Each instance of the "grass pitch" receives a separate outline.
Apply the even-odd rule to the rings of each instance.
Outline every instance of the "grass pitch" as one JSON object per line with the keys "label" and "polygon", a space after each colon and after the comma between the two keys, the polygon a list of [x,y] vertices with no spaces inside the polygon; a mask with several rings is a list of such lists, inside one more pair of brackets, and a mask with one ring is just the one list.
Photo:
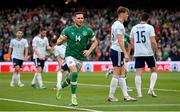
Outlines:
{"label": "grass pitch", "polygon": [[[109,93],[109,85],[111,78],[106,79],[104,73],[79,73],[78,82],[78,88],[77,92],[78,102],[79,106],[75,107],[68,106],[71,100],[70,87],[65,88],[62,92],[62,100],[56,100],[55,96],[56,92],[52,89],[56,84],[56,73],[43,73],[43,80],[47,88],[47,89],[43,90],[39,89],[34,89],[30,87],[30,83],[33,77],[34,73],[22,73],[21,79],[25,85],[23,88],[17,87],[11,87],[9,86],[11,79],[12,73],[0,73],[0,111],[180,111],[180,72],[168,72],[166,73],[158,73],[158,78],[157,83],[155,89],[155,91],[159,97],[153,98],[147,94],[148,90],[149,84],[150,73],[144,73],[142,77],[142,88],[143,98],[138,99],[138,101],[134,102],[124,102],[123,100],[122,93],[119,86],[116,92],[116,96],[121,101],[115,102],[107,102],[107,98]],[[128,93],[132,96],[136,98],[136,93],[134,81],[134,73],[130,72],[132,73],[128,73],[128,86],[132,87],[133,91]]]}

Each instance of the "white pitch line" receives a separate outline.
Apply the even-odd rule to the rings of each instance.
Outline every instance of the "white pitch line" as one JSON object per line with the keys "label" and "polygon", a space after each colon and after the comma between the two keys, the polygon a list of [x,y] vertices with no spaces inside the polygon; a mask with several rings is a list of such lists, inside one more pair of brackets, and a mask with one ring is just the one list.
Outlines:
{"label": "white pitch line", "polygon": [[89,108],[94,107],[156,107],[163,106],[161,107],[166,106],[180,106],[180,104],[136,104],[132,105],[99,105],[85,106],[78,106],[81,107],[91,107]]}
{"label": "white pitch line", "polygon": [[[90,84],[78,84],[84,86],[88,86],[101,87],[109,87],[109,85],[104,85]],[[175,92],[180,92],[180,90],[176,90],[166,89],[155,89],[153,90],[162,91]],[[141,88],[144,89],[150,89],[148,88]],[[130,88],[134,88],[136,87],[132,87]]]}
{"label": "white pitch line", "polygon": [[[88,84],[78,83],[78,85],[85,86],[99,87],[108,87],[109,89],[109,85],[104,85],[92,84]],[[164,89],[153,89],[159,91],[173,92],[180,92],[180,90]],[[55,82],[49,81],[45,81],[43,82],[50,83],[57,83]],[[143,88],[141,89],[146,89],[146,90],[150,88]],[[136,87],[132,87],[130,88],[134,88]]]}
{"label": "white pitch line", "polygon": [[49,104],[36,102],[26,101],[20,100],[10,99],[4,98],[0,98],[0,100],[14,102],[22,103],[29,104],[38,105],[43,106],[54,107],[63,108],[77,110],[82,111],[86,111],[97,112],[101,112],[99,111],[90,109],[82,108],[77,108],[80,106],[76,107],[65,106],[57,105]]}

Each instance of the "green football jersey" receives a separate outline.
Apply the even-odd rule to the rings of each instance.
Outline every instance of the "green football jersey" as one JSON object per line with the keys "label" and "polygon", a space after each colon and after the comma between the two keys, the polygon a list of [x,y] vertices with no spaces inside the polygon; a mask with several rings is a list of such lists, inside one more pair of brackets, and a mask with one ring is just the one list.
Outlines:
{"label": "green football jersey", "polygon": [[124,44],[125,48],[128,48],[128,44],[130,43],[130,36],[126,33],[125,32],[124,39]]}
{"label": "green football jersey", "polygon": [[94,32],[89,27],[85,26],[85,25],[80,28],[78,28],[74,25],[72,25],[68,27],[62,31],[61,35],[63,35],[67,36],[67,46],[66,50],[65,57],[70,56],[71,56],[79,60],[83,61],[87,60],[85,56],[83,56],[83,51],[86,50],[87,50],[87,46],[88,40],[92,39],[94,36]]}

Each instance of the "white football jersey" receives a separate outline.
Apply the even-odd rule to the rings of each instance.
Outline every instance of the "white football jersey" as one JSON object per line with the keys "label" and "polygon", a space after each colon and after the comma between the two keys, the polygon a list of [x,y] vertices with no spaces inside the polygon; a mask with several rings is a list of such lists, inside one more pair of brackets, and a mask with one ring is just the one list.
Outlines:
{"label": "white football jersey", "polygon": [[150,39],[153,36],[155,36],[155,32],[153,26],[145,23],[141,23],[136,25],[132,28],[130,35],[131,38],[134,38],[134,54],[135,58],[137,56],[152,56],[154,55],[151,44]]}
{"label": "white football jersey", "polygon": [[12,52],[12,53],[11,57],[14,58],[22,60],[24,60],[24,55],[25,51],[24,53],[26,47],[27,48],[28,47],[28,43],[26,39],[22,38],[21,40],[17,40],[17,38],[15,38],[10,41],[10,46],[9,47],[13,49]]}
{"label": "white football jersey", "polygon": [[62,45],[57,46],[57,44],[54,48],[54,55],[57,56],[59,55],[61,58],[65,58],[65,56],[66,46],[62,44]]}
{"label": "white football jersey", "polygon": [[114,22],[111,28],[111,41],[112,45],[111,43],[111,49],[115,50],[119,52],[122,52],[122,50],[119,45],[118,41],[117,34],[121,34],[123,37],[124,40],[125,29],[123,23],[121,23],[121,22],[117,20],[117,21]]}
{"label": "white football jersey", "polygon": [[[49,47],[49,43],[47,37],[42,38],[38,35],[34,37],[32,42],[32,46],[37,48],[38,53],[44,58],[45,58],[47,53],[46,50],[48,45]],[[38,58],[38,57],[34,51],[33,58],[34,59]]]}

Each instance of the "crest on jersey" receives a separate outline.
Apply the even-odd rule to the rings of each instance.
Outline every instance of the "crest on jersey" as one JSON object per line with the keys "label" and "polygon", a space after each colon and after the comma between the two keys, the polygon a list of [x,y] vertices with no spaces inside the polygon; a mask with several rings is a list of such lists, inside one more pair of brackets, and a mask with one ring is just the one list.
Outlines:
{"label": "crest on jersey", "polygon": [[84,31],[82,32],[83,36],[87,36],[88,32],[87,34],[87,31]]}

